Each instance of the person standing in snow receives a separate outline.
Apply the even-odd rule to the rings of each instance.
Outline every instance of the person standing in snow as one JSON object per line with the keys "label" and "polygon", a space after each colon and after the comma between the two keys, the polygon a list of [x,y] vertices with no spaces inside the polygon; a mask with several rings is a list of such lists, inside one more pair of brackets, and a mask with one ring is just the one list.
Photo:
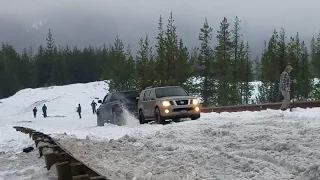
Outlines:
{"label": "person standing in snow", "polygon": [[[290,98],[290,90],[291,80],[289,74],[293,69],[289,64],[285,69],[280,76],[279,89],[281,92],[284,98],[284,99],[280,108],[280,109],[284,111],[285,110],[289,108]],[[293,83],[296,83],[296,79],[292,80]]]}
{"label": "person standing in snow", "polygon": [[42,108],[43,114],[43,115],[46,119],[47,115],[47,106],[44,104]]}
{"label": "person standing in snow", "polygon": [[80,120],[82,118],[81,115],[81,105],[79,104],[77,108],[77,111],[79,115]]}
{"label": "person standing in snow", "polygon": [[35,106],[33,110],[34,118],[36,118],[37,110],[37,108]]}
{"label": "person standing in snow", "polygon": [[93,113],[94,115],[96,112],[96,107],[97,105],[94,100],[93,100],[91,104]]}

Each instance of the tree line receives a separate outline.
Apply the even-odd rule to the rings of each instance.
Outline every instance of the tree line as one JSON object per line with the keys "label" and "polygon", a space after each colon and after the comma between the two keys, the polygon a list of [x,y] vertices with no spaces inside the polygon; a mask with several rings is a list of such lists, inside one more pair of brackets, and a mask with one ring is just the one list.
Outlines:
{"label": "tree line", "polygon": [[[204,106],[245,104],[252,103],[250,98],[253,91],[252,81],[261,81],[262,83],[259,87],[259,95],[255,102],[259,103],[280,101],[278,86],[279,77],[287,64],[291,64],[294,69],[291,76],[299,82],[294,89],[294,97],[298,99],[320,98],[320,84],[313,84],[313,78],[320,78],[320,34],[312,39],[310,47],[303,41],[299,39],[299,33],[294,37],[287,38],[284,29],[274,31],[269,40],[264,42],[265,46],[260,57],[251,57],[249,43],[242,37],[239,18],[235,17],[232,28],[226,17],[220,23],[216,37],[213,37],[213,30],[206,17],[198,35],[199,45],[189,50],[185,45],[183,39],[177,35],[177,28],[171,12],[166,24],[161,15],[158,24],[158,32],[156,45],[152,47],[148,34],[138,41],[139,49],[135,56],[129,45],[125,45],[119,37],[115,38],[114,42],[100,47],[90,46],[82,49],[66,46],[57,48],[50,28],[48,34],[46,46],[40,45],[36,50],[31,47],[20,54],[10,44],[3,44],[0,50],[0,98],[7,97],[24,88],[32,88],[56,85],[62,85],[74,83],[85,83],[100,80],[108,80],[110,91],[126,90],[133,89],[140,90],[148,86],[180,85],[186,88],[189,92],[202,95]],[[212,46],[215,40],[216,45]]]}

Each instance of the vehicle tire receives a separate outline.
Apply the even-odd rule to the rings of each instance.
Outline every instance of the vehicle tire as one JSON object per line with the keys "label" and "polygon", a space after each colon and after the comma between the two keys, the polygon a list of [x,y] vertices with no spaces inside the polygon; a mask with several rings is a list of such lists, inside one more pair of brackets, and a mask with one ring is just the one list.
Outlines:
{"label": "vehicle tire", "polygon": [[180,118],[176,118],[172,119],[172,121],[176,122],[180,122]]}
{"label": "vehicle tire", "polygon": [[144,124],[145,123],[145,119],[142,111],[141,109],[139,112],[139,120],[140,124]]}
{"label": "vehicle tire", "polygon": [[191,116],[191,120],[195,120],[200,118],[200,115],[192,117]]}
{"label": "vehicle tire", "polygon": [[161,115],[159,108],[157,107],[155,110],[155,114],[154,112],[155,116],[155,120],[157,124],[165,124],[165,122],[162,116]]}
{"label": "vehicle tire", "polygon": [[97,118],[97,126],[104,126],[104,122],[102,121]]}
{"label": "vehicle tire", "polygon": [[124,113],[119,112],[121,111],[116,109],[113,113],[112,111],[112,114],[113,124],[120,126],[125,125],[123,114]]}

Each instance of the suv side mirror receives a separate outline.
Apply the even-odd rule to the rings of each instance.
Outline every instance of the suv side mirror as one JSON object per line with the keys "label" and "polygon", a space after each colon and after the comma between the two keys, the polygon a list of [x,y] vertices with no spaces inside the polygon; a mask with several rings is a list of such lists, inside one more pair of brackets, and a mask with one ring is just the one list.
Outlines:
{"label": "suv side mirror", "polygon": [[99,101],[97,102],[101,104],[103,102],[101,100],[97,100]]}

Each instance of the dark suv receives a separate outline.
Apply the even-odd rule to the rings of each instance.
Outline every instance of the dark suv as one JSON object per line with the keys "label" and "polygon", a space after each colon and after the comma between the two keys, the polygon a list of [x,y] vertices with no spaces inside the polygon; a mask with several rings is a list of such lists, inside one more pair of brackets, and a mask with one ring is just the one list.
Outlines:
{"label": "dark suv", "polygon": [[138,108],[137,103],[138,105],[139,93],[136,91],[122,91],[120,92],[112,92],[108,94],[104,97],[103,101],[99,100],[98,103],[102,103],[101,104],[97,110],[97,125],[100,126],[104,126],[104,123],[110,123],[118,125],[123,125],[125,124],[125,120],[123,116],[123,108],[127,109],[128,111],[136,117],[138,116],[137,110]]}

